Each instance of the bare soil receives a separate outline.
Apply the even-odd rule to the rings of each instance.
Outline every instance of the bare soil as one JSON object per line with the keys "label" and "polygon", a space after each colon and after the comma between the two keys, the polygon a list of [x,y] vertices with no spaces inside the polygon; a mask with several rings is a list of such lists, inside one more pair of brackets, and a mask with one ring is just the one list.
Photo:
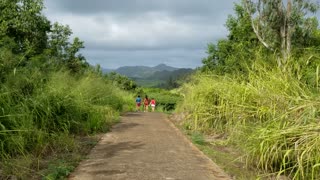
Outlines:
{"label": "bare soil", "polygon": [[103,136],[98,144],[91,151],[86,160],[82,161],[73,173],[69,177],[69,179],[76,180],[104,179],[119,180],[223,180],[231,178],[225,173],[213,162],[194,146],[162,113],[149,113],[138,112],[134,113],[129,113],[122,117],[121,122],[113,127],[111,131]]}

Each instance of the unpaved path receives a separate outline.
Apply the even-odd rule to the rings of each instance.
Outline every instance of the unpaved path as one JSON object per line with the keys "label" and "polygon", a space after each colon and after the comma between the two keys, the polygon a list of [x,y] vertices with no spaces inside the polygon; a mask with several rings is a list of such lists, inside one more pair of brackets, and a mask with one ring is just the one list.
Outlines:
{"label": "unpaved path", "polygon": [[114,180],[220,180],[231,179],[221,169],[205,156],[194,146],[190,142],[166,117],[163,113],[146,113],[140,112],[138,113],[129,113],[122,118],[120,123],[115,126],[112,131],[106,134],[88,156],[88,159],[81,162],[77,169],[70,175],[70,179],[75,180],[107,179]]}

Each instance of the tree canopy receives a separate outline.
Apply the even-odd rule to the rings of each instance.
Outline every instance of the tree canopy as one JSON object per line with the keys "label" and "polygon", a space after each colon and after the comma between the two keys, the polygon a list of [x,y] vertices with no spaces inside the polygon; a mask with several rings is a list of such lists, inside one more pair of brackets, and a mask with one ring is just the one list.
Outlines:
{"label": "tree canopy", "polygon": [[5,54],[11,54],[18,58],[6,59],[0,58],[0,72],[11,70],[18,67],[25,67],[29,64],[42,66],[45,65],[52,67],[58,67],[65,66],[73,72],[79,72],[84,67],[88,67],[88,64],[83,56],[79,52],[84,46],[84,42],[77,37],[72,40],[70,38],[72,32],[68,25],[64,26],[57,23],[58,22],[52,23],[41,13],[44,7],[42,0],[2,0],[0,3],[0,51]]}
{"label": "tree canopy", "polygon": [[[242,0],[240,4],[235,4],[235,16],[229,16],[226,25],[229,32],[227,39],[222,39],[215,43],[209,44],[207,50],[208,56],[203,59],[203,70],[214,70],[221,73],[232,73],[236,72],[245,73],[247,68],[251,66],[255,56],[262,56],[266,63],[283,68],[288,62],[289,58],[297,58],[306,53],[306,49],[314,48],[319,48],[319,35],[318,22],[317,18],[313,16],[320,6],[315,2],[308,0]],[[274,55],[277,58],[266,58]],[[276,59],[276,62],[272,60],[270,59]]]}

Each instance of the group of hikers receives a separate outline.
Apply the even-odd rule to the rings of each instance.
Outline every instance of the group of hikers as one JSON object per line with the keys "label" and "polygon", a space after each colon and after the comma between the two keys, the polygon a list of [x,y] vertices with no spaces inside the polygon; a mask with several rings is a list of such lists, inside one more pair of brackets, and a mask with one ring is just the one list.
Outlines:
{"label": "group of hikers", "polygon": [[148,106],[151,106],[152,110],[153,113],[155,110],[156,102],[154,98],[149,99],[147,95],[146,94],[144,98],[142,102],[142,100],[139,94],[138,97],[136,99],[136,111],[140,111],[141,103],[143,103],[144,111],[144,112],[148,112]]}

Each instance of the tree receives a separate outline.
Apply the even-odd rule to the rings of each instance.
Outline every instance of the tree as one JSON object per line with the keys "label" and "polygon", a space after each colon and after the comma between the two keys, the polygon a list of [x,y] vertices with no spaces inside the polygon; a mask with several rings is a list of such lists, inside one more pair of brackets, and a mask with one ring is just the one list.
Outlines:
{"label": "tree", "polygon": [[[297,38],[297,34],[300,32],[308,32],[312,26],[309,26],[310,17],[307,17],[307,13],[315,13],[319,6],[315,3],[308,0],[243,0],[242,2],[248,14],[250,14],[251,24],[253,30],[256,36],[263,45],[268,49],[275,52],[280,52],[282,58],[278,58],[277,62],[279,67],[283,67],[287,62],[291,55],[292,48],[293,42],[297,42],[291,38]],[[307,41],[310,37],[308,33],[305,33],[304,41]]]}
{"label": "tree", "polygon": [[[27,57],[42,53],[46,49],[47,45],[47,34],[50,29],[50,23],[45,16],[42,15],[42,11],[44,6],[42,0],[0,0],[0,37],[1,41],[6,40],[6,37],[13,39],[16,44],[13,48],[14,53],[23,53]],[[5,46],[5,44],[1,44],[1,46]]]}
{"label": "tree", "polygon": [[15,73],[17,68],[23,67],[27,67],[31,63],[31,59],[42,54],[47,48],[47,41],[48,39],[47,34],[50,30],[50,23],[47,18],[43,16],[41,12],[44,6],[42,0],[1,0],[0,3],[0,77],[1,75],[0,82],[5,82],[7,78],[6,75],[10,73]]}
{"label": "tree", "polygon": [[49,43],[48,41],[51,56],[55,56],[60,58],[65,59],[67,58],[66,52],[69,45],[69,38],[72,34],[72,31],[68,25],[65,26],[55,22],[52,26],[50,33],[48,34],[49,38]]}
{"label": "tree", "polygon": [[77,37],[76,36],[73,40],[71,44],[70,39],[71,34],[72,36],[72,31],[68,25],[64,26],[59,24],[57,22],[53,24],[51,31],[48,36],[49,36],[48,47],[50,56],[55,57],[57,62],[54,63],[66,65],[72,72],[78,72],[84,67],[88,67],[88,63],[86,61],[85,57],[80,54],[78,54],[81,49],[84,48],[84,42],[82,41]]}
{"label": "tree", "polygon": [[207,51],[208,56],[202,60],[204,65],[202,70],[214,70],[218,73],[231,73],[237,71],[245,72],[246,67],[251,64],[251,60],[255,53],[255,50],[260,48],[258,40],[254,33],[250,23],[250,19],[249,15],[243,6],[239,4],[235,4],[235,16],[229,16],[227,21],[226,26],[229,32],[227,39],[220,40],[215,44],[212,43],[208,44]]}
{"label": "tree", "polygon": [[124,90],[130,91],[131,90],[135,90],[137,88],[137,84],[132,80],[127,77],[122,75],[115,72],[111,72],[111,73],[105,75],[105,77],[113,82],[113,84]]}

